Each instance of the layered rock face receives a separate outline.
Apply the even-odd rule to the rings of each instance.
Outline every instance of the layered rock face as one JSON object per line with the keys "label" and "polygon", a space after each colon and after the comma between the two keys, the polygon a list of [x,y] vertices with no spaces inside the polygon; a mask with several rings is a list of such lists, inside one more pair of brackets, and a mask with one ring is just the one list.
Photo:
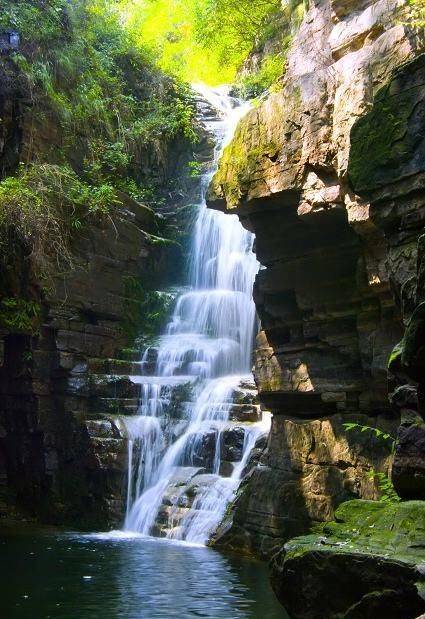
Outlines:
{"label": "layered rock face", "polygon": [[[306,530],[312,521],[329,520],[339,502],[355,497],[376,498],[376,489],[364,476],[368,469],[387,471],[390,454],[384,443],[371,439],[371,433],[346,432],[341,424],[348,422],[385,428],[393,437],[398,429],[400,409],[388,402],[387,369],[389,354],[403,336],[403,320],[414,307],[412,274],[415,269],[415,250],[422,215],[410,215],[398,231],[402,206],[378,209],[363,185],[347,174],[353,163],[353,148],[349,135],[356,120],[370,110],[380,88],[390,80],[396,68],[418,55],[421,47],[413,30],[408,27],[404,2],[380,0],[351,3],[334,0],[313,0],[289,53],[287,71],[281,91],[273,93],[243,119],[210,187],[209,206],[239,214],[241,222],[256,233],[256,253],[264,268],[258,274],[254,294],[263,329],[255,359],[255,375],[263,405],[275,414],[269,447],[236,502],[233,526],[224,538],[225,542],[268,556],[289,537]],[[362,137],[363,183],[368,177],[368,162],[373,155],[373,138],[366,147]],[[389,200],[391,171],[379,186],[387,189]],[[408,108],[417,115],[417,104]],[[409,302],[400,302],[403,293]]]}
{"label": "layered rock face", "polygon": [[69,521],[86,526],[101,526],[105,523],[117,523],[122,518],[127,457],[126,438],[109,422],[95,423],[101,414],[115,412],[124,405],[132,405],[136,411],[140,389],[127,378],[134,370],[131,356],[126,358],[118,351],[128,338],[125,329],[135,309],[142,305],[143,299],[133,296],[129,283],[141,279],[148,288],[166,284],[167,276],[174,276],[178,251],[173,244],[155,241],[150,234],[156,226],[154,213],[138,204],[127,201],[126,207],[117,208],[113,216],[86,229],[73,247],[76,263],[72,270],[58,277],[42,301],[40,321],[36,333],[6,329],[1,329],[2,353],[0,367],[1,423],[0,454],[3,489],[14,493],[9,500],[44,518]]}
{"label": "layered rock face", "polygon": [[[119,203],[112,205],[107,215],[93,219],[73,234],[70,252],[73,264],[54,264],[52,281],[46,281],[32,267],[32,258],[11,232],[0,268],[2,312],[5,306],[3,300],[12,303],[13,324],[0,325],[0,517],[17,515],[16,509],[48,521],[69,523],[88,528],[116,525],[122,521],[125,505],[127,466],[127,435],[114,420],[117,413],[137,413],[140,387],[132,382],[129,375],[140,373],[141,350],[127,350],[144,325],[149,314],[149,291],[161,289],[178,280],[182,264],[182,248],[174,241],[163,238],[171,229],[166,220],[124,194],[118,194]],[[0,170],[2,174],[12,173],[20,160],[43,155],[61,142],[62,133],[54,118],[33,114],[28,97],[26,81],[8,57],[2,57],[0,64]],[[140,172],[160,182],[173,178],[181,162],[194,158],[191,147],[184,139],[173,144],[166,144],[160,154],[150,153],[136,163],[149,168]],[[210,151],[206,135],[198,148]],[[74,156],[82,164],[82,156],[77,143]]]}
{"label": "layered rock face", "polygon": [[425,54],[400,68],[376,97],[371,111],[356,123],[352,130],[349,169],[349,176],[354,189],[370,201],[370,218],[385,234],[387,250],[387,270],[392,291],[400,307],[407,327],[402,341],[392,355],[390,366],[390,398],[394,409],[400,412],[401,421],[393,470],[393,478],[396,489],[403,498],[425,499],[425,420],[424,379],[425,374],[424,285],[424,250],[423,235],[425,220],[425,81]]}

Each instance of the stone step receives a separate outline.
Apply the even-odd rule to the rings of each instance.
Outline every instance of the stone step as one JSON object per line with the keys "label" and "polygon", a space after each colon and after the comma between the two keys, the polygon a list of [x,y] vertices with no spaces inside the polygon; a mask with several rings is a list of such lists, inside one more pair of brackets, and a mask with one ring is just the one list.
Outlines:
{"label": "stone step", "polygon": [[88,366],[88,370],[91,375],[123,375],[127,376],[132,375],[141,375],[143,365],[140,360],[140,352],[139,357],[138,361],[115,359],[90,359]]}
{"label": "stone step", "polygon": [[138,414],[139,408],[139,398],[112,398],[103,397],[95,399],[95,412],[103,414],[122,415],[126,415],[133,416]]}
{"label": "stone step", "polygon": [[132,381],[127,375],[92,374],[89,377],[89,393],[92,398],[117,398],[119,399],[138,398],[140,393],[140,386]]}
{"label": "stone step", "polygon": [[134,362],[140,361],[141,357],[142,357],[142,353],[139,349],[131,348],[123,348],[118,351],[117,355],[119,360],[128,361],[136,361]]}
{"label": "stone step", "polygon": [[258,422],[262,420],[262,412],[259,404],[235,404],[231,406],[230,412],[229,419],[233,421],[246,422]]}

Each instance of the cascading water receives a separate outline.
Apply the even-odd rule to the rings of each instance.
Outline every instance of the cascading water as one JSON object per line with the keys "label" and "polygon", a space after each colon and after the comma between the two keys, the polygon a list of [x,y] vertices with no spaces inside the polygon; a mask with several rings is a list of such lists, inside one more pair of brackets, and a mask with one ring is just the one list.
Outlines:
{"label": "cascading water", "polygon": [[[238,424],[230,420],[236,390],[253,379],[249,376],[256,321],[255,307],[252,298],[253,283],[259,266],[252,250],[253,236],[242,227],[236,215],[226,215],[206,208],[205,195],[222,150],[231,137],[238,121],[247,108],[222,90],[212,91],[204,87],[197,90],[218,113],[204,120],[207,129],[214,135],[216,144],[214,162],[201,179],[201,198],[194,233],[189,289],[177,299],[174,313],[158,347],[155,376],[138,376],[141,387],[140,413],[127,428],[129,447],[129,471],[125,528],[148,535],[157,534],[204,544],[222,519],[228,502],[232,499],[257,438],[267,429],[264,423]],[[177,425],[164,424],[174,388],[188,385],[192,394],[184,415]],[[223,449],[233,450],[232,470],[223,471]],[[240,436],[242,431],[242,447],[226,447],[223,437]],[[158,530],[158,521],[164,525]]]}

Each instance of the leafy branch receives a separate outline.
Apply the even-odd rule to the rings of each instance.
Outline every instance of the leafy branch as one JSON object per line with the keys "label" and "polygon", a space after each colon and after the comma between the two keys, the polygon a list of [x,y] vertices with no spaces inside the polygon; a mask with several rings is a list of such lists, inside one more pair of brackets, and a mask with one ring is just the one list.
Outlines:
{"label": "leafy branch", "polygon": [[373,480],[380,491],[381,492],[380,501],[390,503],[394,503],[401,502],[401,499],[396,492],[392,481],[389,476],[382,472],[377,472],[373,469],[367,473],[366,478]]}
{"label": "leafy branch", "polygon": [[348,431],[357,430],[362,433],[366,432],[370,432],[374,434],[378,438],[384,440],[390,441],[392,443],[391,448],[392,452],[394,452],[396,444],[396,439],[388,433],[379,429],[379,428],[363,425],[356,423],[350,422],[342,424],[344,428],[348,433]]}
{"label": "leafy branch", "polygon": [[[376,471],[373,469],[366,474],[366,478],[373,480],[377,487],[381,491],[380,501],[392,503],[399,502],[401,501],[395,490],[392,480],[386,473]],[[391,442],[391,451],[394,453],[397,442],[395,438],[388,433],[377,428],[352,422],[342,424],[346,432],[356,430],[362,433],[369,432],[375,435],[379,439]]]}

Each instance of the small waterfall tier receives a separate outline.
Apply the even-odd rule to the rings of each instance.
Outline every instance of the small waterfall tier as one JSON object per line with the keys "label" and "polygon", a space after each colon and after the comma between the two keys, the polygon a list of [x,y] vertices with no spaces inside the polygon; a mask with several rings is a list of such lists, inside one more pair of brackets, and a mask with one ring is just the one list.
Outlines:
{"label": "small waterfall tier", "polygon": [[214,160],[202,174],[199,207],[194,231],[188,285],[176,299],[174,313],[157,347],[147,349],[141,363],[141,375],[131,379],[140,385],[140,403],[138,414],[132,417],[122,417],[119,422],[128,439],[128,475],[126,529],[142,533],[205,544],[222,519],[228,504],[232,500],[250,461],[264,444],[270,423],[262,417],[250,371],[254,337],[258,326],[252,295],[253,284],[259,265],[252,250],[254,236],[242,227],[236,215],[226,215],[206,208],[205,194],[222,150],[231,137],[239,119],[247,108],[221,88],[214,91],[201,87],[201,118],[216,143]]}

